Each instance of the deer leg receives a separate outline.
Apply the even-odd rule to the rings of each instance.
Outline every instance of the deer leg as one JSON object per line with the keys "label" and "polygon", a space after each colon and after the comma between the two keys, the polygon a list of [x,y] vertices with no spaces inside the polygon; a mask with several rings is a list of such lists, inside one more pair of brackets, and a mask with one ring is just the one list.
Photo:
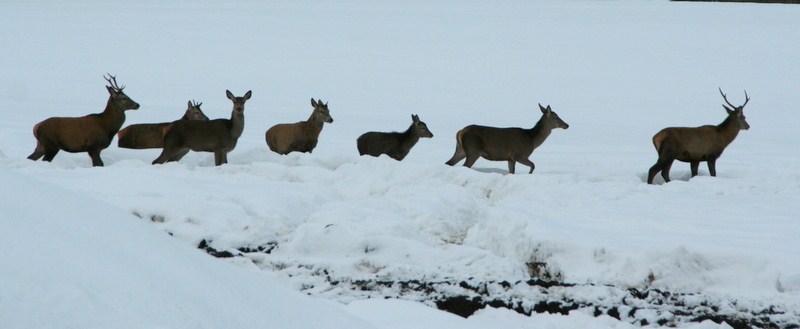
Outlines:
{"label": "deer leg", "polygon": [[35,161],[39,159],[45,154],[45,150],[41,143],[37,141],[37,145],[36,148],[31,155],[28,156],[28,159],[33,160]]}
{"label": "deer leg", "polygon": [[402,161],[404,159],[405,155],[406,154],[398,153],[394,153],[392,154],[388,154],[390,157],[398,161]]}
{"label": "deer leg", "polygon": [[463,149],[460,145],[456,145],[456,149],[454,154],[450,160],[446,162],[446,164],[452,166],[454,165],[463,159],[467,156]]}
{"label": "deer leg", "polygon": [[509,174],[514,174],[515,172],[515,167],[516,161],[512,160],[508,160],[508,166]]}
{"label": "deer leg", "polygon": [[220,152],[215,152],[215,165],[218,166],[222,165],[227,163],[227,159],[226,154],[225,152],[219,151]]}
{"label": "deer leg", "polygon": [[53,148],[47,149],[46,147],[45,151],[43,161],[51,162],[60,150],[59,148]]}
{"label": "deer leg", "polygon": [[649,169],[647,183],[649,184],[653,184],[653,180],[656,175],[659,171],[663,171],[664,165],[666,161],[667,160],[659,158],[657,162]]}
{"label": "deer leg", "polygon": [[104,164],[100,157],[100,150],[88,150],[87,152],[89,155],[92,161],[92,165],[95,166],[100,166],[100,167],[104,166]]}
{"label": "deer leg", "polygon": [[700,162],[698,161],[693,161],[690,163],[691,169],[691,177],[694,177],[698,175],[698,171]]}
{"label": "deer leg", "polygon": [[715,165],[716,159],[710,159],[706,161],[709,169],[710,175],[714,177],[716,176],[716,172]]}
{"label": "deer leg", "polygon": [[669,182],[670,181],[669,174],[670,169],[674,160],[675,159],[668,159],[663,163],[662,167],[661,174],[665,181],[665,182]]}
{"label": "deer leg", "polygon": [[466,156],[466,161],[464,162],[464,166],[469,168],[473,167],[472,166],[477,160],[480,156],[476,154],[472,155],[468,154]]}
{"label": "deer leg", "polygon": [[519,160],[518,162],[529,167],[530,167],[529,174],[530,174],[534,171],[535,167],[534,163],[528,159],[527,158],[525,159]]}
{"label": "deer leg", "polygon": [[164,148],[161,153],[160,156],[155,159],[152,163],[153,164],[162,164],[173,158],[174,158],[175,155],[189,149],[183,149],[179,148],[175,149],[169,148]]}
{"label": "deer leg", "polygon": [[188,148],[179,152],[167,161],[172,162],[176,162],[183,158],[190,150]]}

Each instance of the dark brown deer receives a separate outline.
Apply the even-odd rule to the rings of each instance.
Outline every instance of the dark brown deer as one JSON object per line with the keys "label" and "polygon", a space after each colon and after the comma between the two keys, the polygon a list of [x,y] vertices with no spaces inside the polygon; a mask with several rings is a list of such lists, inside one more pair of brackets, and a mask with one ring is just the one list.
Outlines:
{"label": "dark brown deer", "polygon": [[106,107],[103,112],[80,117],[55,117],[47,119],[35,125],[33,129],[33,133],[37,141],[37,147],[28,158],[35,161],[44,156],[43,160],[50,162],[60,150],[74,153],[87,152],[91,159],[93,166],[103,166],[103,162],[100,156],[100,152],[109,146],[113,138],[124,123],[126,110],[137,110],[140,106],[123,92],[124,86],[118,86],[115,76],[104,77],[110,85],[106,87],[110,95]]}
{"label": "dark brown deer", "polygon": [[291,152],[306,152],[311,153],[316,146],[324,123],[332,123],[333,119],[329,113],[328,104],[316,101],[311,97],[311,104],[314,109],[308,120],[298,122],[291,124],[277,124],[266,131],[265,136],[267,145],[272,151],[282,155],[285,155]]}
{"label": "dark brown deer", "polygon": [[221,165],[227,163],[227,154],[234,149],[243,131],[244,125],[244,104],[251,96],[251,90],[242,97],[236,97],[228,89],[225,94],[233,103],[233,108],[230,119],[217,119],[209,121],[184,120],[176,121],[164,136],[164,148],[160,156],[154,160],[152,164],[159,164],[169,161],[177,161],[175,156],[181,156],[190,150],[198,152],[213,152],[215,156],[215,165]]}
{"label": "dark brown deer", "polygon": [[419,138],[432,138],[433,136],[424,122],[420,121],[418,115],[412,115],[412,123],[408,129],[403,133],[397,132],[383,133],[385,132],[368,132],[361,135],[357,140],[357,145],[360,155],[368,155],[376,157],[382,154],[386,154],[390,157],[399,161],[403,160],[413,146],[418,142]]}
{"label": "dark brown deer", "polygon": [[655,134],[652,140],[658,155],[658,161],[649,169],[647,184],[652,184],[656,174],[660,171],[665,182],[670,182],[669,171],[674,160],[690,163],[692,177],[697,175],[700,162],[706,161],[711,176],[716,176],[715,163],[725,149],[736,137],[740,130],[746,130],[751,127],[746,121],[743,109],[750,99],[745,90],[746,101],[740,106],[735,106],[730,103],[720,88],[720,92],[724,100],[730,107],[723,105],[728,115],[726,119],[719,125],[706,125],[698,127],[672,127],[666,128]]}
{"label": "dark brown deer", "polygon": [[466,126],[456,134],[457,144],[454,156],[445,163],[452,166],[465,158],[464,166],[471,167],[478,158],[482,157],[488,160],[497,161],[508,161],[509,174],[514,174],[516,162],[530,167],[529,174],[533,172],[535,165],[529,158],[533,151],[545,141],[553,129],[558,128],[568,129],[569,125],[565,122],[553,111],[549,105],[545,108],[539,103],[540,110],[544,114],[532,129],[514,128],[499,128],[475,125]]}
{"label": "dark brown deer", "polygon": [[130,125],[119,131],[118,136],[118,146],[122,148],[139,149],[163,148],[164,142],[164,136],[169,128],[176,122],[182,120],[191,120],[208,121],[209,119],[202,111],[200,107],[203,103],[197,103],[193,101],[189,101],[185,113],[181,119],[171,122],[147,124],[136,124]]}

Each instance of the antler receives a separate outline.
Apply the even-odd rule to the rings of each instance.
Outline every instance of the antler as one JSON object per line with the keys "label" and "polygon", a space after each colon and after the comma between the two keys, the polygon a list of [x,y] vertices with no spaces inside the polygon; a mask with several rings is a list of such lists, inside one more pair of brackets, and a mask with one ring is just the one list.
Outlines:
{"label": "antler", "polygon": [[108,75],[110,78],[105,77],[105,74],[104,77],[107,81],[108,81],[112,88],[114,88],[117,92],[121,92],[125,87],[126,86],[119,87],[116,81],[116,77],[112,75],[109,73]]}
{"label": "antler", "polygon": [[198,103],[194,100],[192,100],[192,106],[195,107],[200,107],[202,104],[202,102]]}
{"label": "antler", "polygon": [[733,109],[742,108],[748,103],[750,99],[746,92],[746,90],[744,91],[746,98],[746,100],[743,105],[739,106],[740,107],[735,106],[728,101],[726,97],[726,94],[722,92],[721,88],[719,88],[719,90],[725,102]]}
{"label": "antler", "polygon": [[750,99],[748,95],[747,94],[746,90],[744,90],[745,96],[746,96],[746,100],[744,104],[743,103],[742,108],[748,103]]}

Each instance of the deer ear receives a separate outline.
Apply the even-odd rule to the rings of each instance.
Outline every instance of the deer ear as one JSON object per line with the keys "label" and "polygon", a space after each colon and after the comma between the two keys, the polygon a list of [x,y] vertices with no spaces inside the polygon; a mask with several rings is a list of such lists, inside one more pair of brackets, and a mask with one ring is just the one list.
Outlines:
{"label": "deer ear", "polygon": [[419,121],[419,117],[416,115],[412,114],[412,121],[416,123],[420,122]]}
{"label": "deer ear", "polygon": [[315,98],[311,98],[311,104],[313,107],[317,107],[318,105],[318,103],[313,99]]}
{"label": "deer ear", "polygon": [[226,95],[228,99],[233,100],[234,100],[235,97],[234,96],[231,92],[232,91],[226,90]]}
{"label": "deer ear", "polygon": [[540,109],[542,113],[547,114],[549,111],[549,104],[547,108],[543,107],[540,103],[538,104]]}
{"label": "deer ear", "polygon": [[188,106],[189,108],[193,107],[192,101],[188,101]]}
{"label": "deer ear", "polygon": [[108,86],[106,86],[107,90],[108,90],[109,94],[114,95],[114,89],[112,87]]}
{"label": "deer ear", "polygon": [[723,104],[724,105],[722,105],[724,109],[725,109],[728,114],[733,114],[735,111],[731,109]]}
{"label": "deer ear", "polygon": [[251,98],[252,92],[250,89],[246,94],[245,92],[244,98],[245,100],[249,100]]}

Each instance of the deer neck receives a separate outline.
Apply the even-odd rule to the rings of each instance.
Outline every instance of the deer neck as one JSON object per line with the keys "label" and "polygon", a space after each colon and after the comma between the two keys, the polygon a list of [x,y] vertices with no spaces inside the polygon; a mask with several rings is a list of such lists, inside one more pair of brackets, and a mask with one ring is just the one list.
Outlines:
{"label": "deer neck", "polygon": [[410,149],[413,145],[417,143],[420,137],[419,136],[414,128],[414,127],[413,123],[403,134],[402,132],[401,145],[404,148],[408,148]]}
{"label": "deer neck", "polygon": [[307,121],[306,120],[307,124],[308,130],[311,134],[319,134],[321,131],[324,123],[322,119],[319,119],[313,112]]}
{"label": "deer neck", "polygon": [[717,130],[722,141],[726,146],[732,142],[737,136],[740,130],[737,124],[734,119],[729,116],[722,123],[717,126]]}
{"label": "deer neck", "polygon": [[529,137],[532,145],[535,148],[539,146],[544,142],[551,132],[554,127],[548,125],[545,120],[544,115],[536,124],[535,126],[527,131]]}
{"label": "deer neck", "polygon": [[232,113],[230,121],[231,123],[231,135],[234,139],[238,139],[241,135],[243,131],[244,127],[244,117],[243,112],[234,110]]}
{"label": "deer neck", "polygon": [[112,97],[109,97],[105,110],[98,115],[101,117],[104,124],[109,130],[114,131],[118,131],[124,123],[126,117],[123,109],[114,101]]}

